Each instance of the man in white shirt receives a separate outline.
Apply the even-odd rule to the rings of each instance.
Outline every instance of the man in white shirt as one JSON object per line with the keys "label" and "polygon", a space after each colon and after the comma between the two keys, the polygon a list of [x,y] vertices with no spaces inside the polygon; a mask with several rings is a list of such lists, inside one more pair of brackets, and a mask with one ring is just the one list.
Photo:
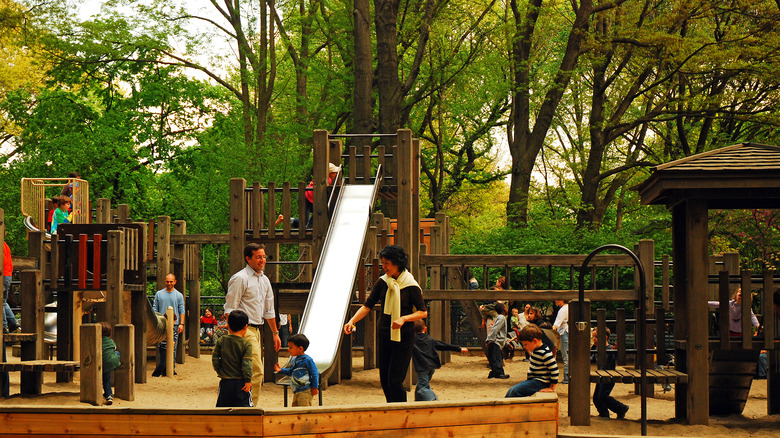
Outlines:
{"label": "man in white shirt", "polygon": [[555,300],[555,304],[559,309],[556,319],[553,325],[553,329],[557,331],[561,337],[561,343],[560,350],[564,363],[564,371],[562,384],[568,384],[569,378],[569,357],[568,353],[569,343],[569,327],[568,323],[569,313],[568,303],[561,299]]}
{"label": "man in white shirt", "polygon": [[263,381],[262,326],[267,321],[273,334],[274,347],[277,352],[281,348],[281,343],[275,317],[274,298],[270,282],[263,272],[266,262],[266,256],[263,244],[251,243],[245,247],[244,254],[248,266],[233,275],[228,282],[228,290],[224,308],[225,314],[229,314],[232,310],[239,309],[245,312],[249,318],[249,324],[245,337],[252,346],[252,397],[254,406],[258,406],[259,396],[259,391]]}

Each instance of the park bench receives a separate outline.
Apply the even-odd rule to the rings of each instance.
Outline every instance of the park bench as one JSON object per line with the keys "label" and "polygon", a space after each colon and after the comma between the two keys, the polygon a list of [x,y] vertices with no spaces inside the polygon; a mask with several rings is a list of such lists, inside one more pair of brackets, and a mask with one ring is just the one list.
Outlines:
{"label": "park bench", "polygon": [[[5,362],[5,353],[6,343],[11,344],[27,344],[34,343],[38,340],[38,335],[34,333],[11,333],[0,336],[0,345],[3,349],[2,356],[2,360],[0,360],[0,373],[11,372],[22,372],[22,379],[20,387],[20,393],[24,395],[34,395],[41,394],[42,390],[43,376],[43,372],[74,372],[79,370],[79,362],[75,361],[44,360],[40,359],[32,360],[23,360],[19,362]],[[0,388],[0,394],[9,394],[9,388]],[[0,379],[0,382],[4,383],[4,379]]]}

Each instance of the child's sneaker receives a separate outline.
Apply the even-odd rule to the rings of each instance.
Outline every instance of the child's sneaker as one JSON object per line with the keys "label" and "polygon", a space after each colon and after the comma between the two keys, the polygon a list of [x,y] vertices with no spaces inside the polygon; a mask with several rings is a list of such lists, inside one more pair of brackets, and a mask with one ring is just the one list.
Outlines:
{"label": "child's sneaker", "polygon": [[106,405],[112,405],[113,403],[113,398],[112,396],[108,396],[106,399]]}

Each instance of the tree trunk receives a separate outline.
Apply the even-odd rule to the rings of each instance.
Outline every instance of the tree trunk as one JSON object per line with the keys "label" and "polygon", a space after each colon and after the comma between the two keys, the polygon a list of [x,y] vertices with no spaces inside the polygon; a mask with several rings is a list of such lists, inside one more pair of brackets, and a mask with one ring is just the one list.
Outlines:
{"label": "tree trunk", "polygon": [[[507,211],[508,223],[516,225],[525,225],[528,219],[528,200],[533,168],[553,119],[556,110],[570,81],[572,72],[578,61],[580,53],[580,48],[587,32],[589,18],[593,11],[593,4],[591,0],[583,0],[575,11],[575,17],[570,31],[566,49],[556,74],[546,93],[537,113],[532,118],[530,112],[530,70],[535,65],[530,58],[535,26],[543,0],[531,0],[524,15],[518,7],[517,0],[512,0],[511,5],[515,21],[515,33],[512,48],[512,57],[514,65],[512,108],[513,119],[508,133],[510,152],[512,156],[512,175]],[[531,119],[535,122],[532,130],[530,127]]]}
{"label": "tree trunk", "polygon": [[379,96],[379,133],[395,133],[400,127],[401,97],[401,85],[398,74],[397,35],[397,28],[396,23],[399,4],[399,0],[374,0],[375,10],[375,22],[377,45],[377,63],[378,79],[377,84]]}
{"label": "tree trunk", "polygon": [[373,72],[370,21],[370,7],[369,0],[354,0],[353,20],[354,24],[354,78],[353,101],[353,133],[372,133],[374,129],[374,124],[372,108],[372,90]]}

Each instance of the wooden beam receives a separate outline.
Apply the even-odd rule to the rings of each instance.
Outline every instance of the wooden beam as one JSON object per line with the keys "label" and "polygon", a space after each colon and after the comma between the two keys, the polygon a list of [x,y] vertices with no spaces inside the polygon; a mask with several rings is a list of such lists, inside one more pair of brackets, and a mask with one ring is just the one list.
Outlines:
{"label": "wooden beam", "polygon": [[[580,254],[556,255],[547,254],[521,255],[472,255],[436,254],[420,255],[420,263],[427,266],[440,265],[447,267],[465,266],[490,266],[494,267],[517,266],[546,267],[550,265],[567,268],[572,265],[578,266],[582,264],[587,256]],[[621,254],[598,254],[590,261],[589,266],[596,266],[611,267],[615,266],[634,267],[633,259],[629,256]]]}
{"label": "wooden beam", "polygon": [[[549,301],[558,299],[569,300],[578,297],[579,290],[506,290],[496,291],[492,290],[442,289],[424,290],[424,296],[426,300],[470,300],[493,301],[498,300],[523,301]],[[586,297],[592,301],[634,301],[637,296],[636,290],[585,290]]]}

